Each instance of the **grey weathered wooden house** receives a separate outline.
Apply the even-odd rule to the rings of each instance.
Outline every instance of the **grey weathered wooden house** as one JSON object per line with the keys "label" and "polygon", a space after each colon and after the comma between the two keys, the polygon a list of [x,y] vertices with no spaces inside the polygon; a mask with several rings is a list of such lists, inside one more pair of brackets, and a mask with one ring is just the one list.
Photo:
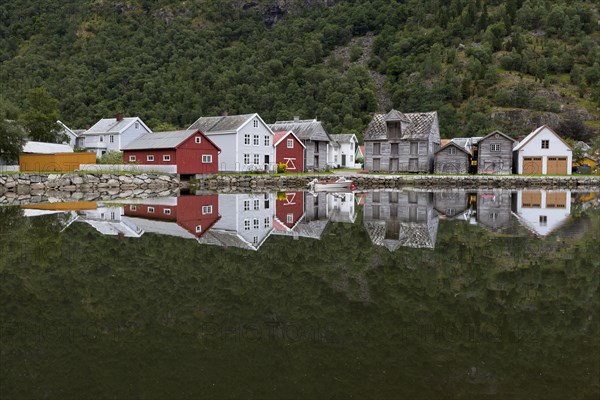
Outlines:
{"label": "grey weathered wooden house", "polygon": [[510,228],[512,211],[512,193],[504,191],[502,192],[493,191],[489,192],[481,192],[477,193],[476,219],[479,224],[493,231],[501,231]]}
{"label": "grey weathered wooden house", "polygon": [[363,212],[363,223],[373,243],[385,247],[392,252],[399,247],[426,248],[434,249],[439,222],[438,214],[433,208],[433,194],[424,192],[376,191],[371,193],[366,197]]}
{"label": "grey weathered wooden house", "polygon": [[435,192],[434,197],[434,209],[447,220],[463,220],[468,221],[470,214],[469,193],[463,190],[459,191],[443,191]]}
{"label": "grey weathered wooden house", "polygon": [[513,166],[513,147],[517,142],[500,131],[495,131],[478,140],[476,144],[477,174],[511,174]]}
{"label": "grey weathered wooden house", "polygon": [[323,170],[327,168],[329,159],[333,157],[332,148],[331,144],[332,140],[328,133],[321,122],[315,119],[307,120],[301,120],[296,116],[294,120],[286,121],[278,121],[268,126],[274,131],[293,131],[295,135],[299,138],[306,147],[304,165],[306,171]]}
{"label": "grey weathered wooden house", "polygon": [[440,148],[435,152],[434,161],[434,173],[453,174],[465,174],[469,172],[469,170],[471,159],[471,154],[463,147],[452,141],[451,141]]}
{"label": "grey weathered wooden house", "polygon": [[437,112],[413,113],[402,113],[393,109],[386,114],[375,114],[364,135],[365,149],[365,170],[371,171],[394,172],[433,172],[434,154],[439,147],[440,143],[439,126]]}

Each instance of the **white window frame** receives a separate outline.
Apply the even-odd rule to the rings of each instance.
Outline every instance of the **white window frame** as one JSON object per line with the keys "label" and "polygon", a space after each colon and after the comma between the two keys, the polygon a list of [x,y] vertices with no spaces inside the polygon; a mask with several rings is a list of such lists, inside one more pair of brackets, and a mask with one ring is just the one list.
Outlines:
{"label": "white window frame", "polygon": [[164,210],[163,208],[163,213],[166,215],[171,215],[171,209],[169,208],[165,208]]}
{"label": "white window frame", "polygon": [[198,233],[202,232],[202,228],[201,225],[197,225],[195,228],[195,232]]}
{"label": "white window frame", "polygon": [[250,200],[244,200],[243,207],[244,207],[244,211],[249,211],[250,209]]}
{"label": "white window frame", "polygon": [[136,156],[134,155],[130,155],[129,158],[129,162],[135,162],[136,160]]}
{"label": "white window frame", "polygon": [[250,154],[246,154],[248,153],[244,154],[243,158],[244,160],[244,164],[246,165],[250,165]]}
{"label": "white window frame", "polygon": [[250,220],[251,219],[245,219],[244,222],[244,230],[250,230],[250,225],[251,227]]}
{"label": "white window frame", "polygon": [[170,161],[171,161],[171,159],[170,155],[166,154],[168,155],[163,155],[163,161],[167,162]]}
{"label": "white window frame", "polygon": [[135,129],[139,129],[139,122],[135,122]]}
{"label": "white window frame", "polygon": [[204,205],[206,206],[202,206],[202,214],[204,215],[208,214],[212,214],[212,205]]}
{"label": "white window frame", "polygon": [[253,204],[253,209],[255,210],[259,210],[260,208],[260,200],[256,199],[254,199]]}
{"label": "white window frame", "polygon": [[254,218],[253,221],[253,229],[259,229],[260,227],[260,222],[258,218]]}
{"label": "white window frame", "polygon": [[104,142],[104,136],[101,135],[99,138],[100,143],[101,142]]}
{"label": "white window frame", "polygon": [[294,216],[293,213],[289,213],[286,215],[286,219],[287,223],[293,223]]}
{"label": "white window frame", "polygon": [[212,155],[203,154],[202,157],[202,163],[207,164],[213,163],[212,162]]}
{"label": "white window frame", "polygon": [[456,153],[456,148],[454,147],[450,147],[448,150],[449,155],[455,155]]}
{"label": "white window frame", "polygon": [[294,148],[294,140],[292,139],[287,139],[287,148]]}
{"label": "white window frame", "polygon": [[109,141],[110,143],[114,143],[114,135],[110,135],[109,137]]}
{"label": "white window frame", "polygon": [[257,128],[259,124],[258,125],[258,120],[256,119],[254,119],[253,123],[253,127],[256,128]]}
{"label": "white window frame", "polygon": [[247,134],[244,134],[244,144],[246,145],[250,145],[251,143],[251,135],[249,133],[245,133]]}
{"label": "white window frame", "polygon": [[253,239],[253,244],[258,244],[259,240],[259,237],[258,236],[254,236]]}
{"label": "white window frame", "polygon": [[135,205],[130,205],[130,211],[135,211],[137,210],[137,206]]}
{"label": "white window frame", "polygon": [[501,146],[500,144],[496,144],[492,143],[491,145],[490,143],[490,152],[500,152],[501,150]]}
{"label": "white window frame", "polygon": [[264,144],[265,146],[269,146],[271,145],[270,141],[270,137],[267,135],[265,135],[264,138]]}
{"label": "white window frame", "polygon": [[154,155],[147,155],[146,160],[148,162],[154,162]]}
{"label": "white window frame", "polygon": [[264,220],[264,228],[269,228],[271,226],[271,222],[269,221],[271,221],[269,217],[265,217]]}
{"label": "white window frame", "polygon": [[260,135],[256,134],[254,135],[253,136],[253,145],[255,146],[259,146],[260,144]]}
{"label": "white window frame", "polygon": [[201,142],[201,136],[195,136],[195,140],[194,138],[196,144],[200,144]]}
{"label": "white window frame", "polygon": [[260,163],[260,154],[254,154],[253,157],[253,161],[254,165],[259,165]]}
{"label": "white window frame", "polygon": [[154,207],[150,206],[147,208],[147,212],[150,213],[154,213],[155,211]]}

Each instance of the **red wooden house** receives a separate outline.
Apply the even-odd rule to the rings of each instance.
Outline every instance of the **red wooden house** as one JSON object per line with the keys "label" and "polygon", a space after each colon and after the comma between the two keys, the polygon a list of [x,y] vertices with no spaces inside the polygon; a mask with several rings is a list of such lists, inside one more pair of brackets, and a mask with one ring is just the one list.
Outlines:
{"label": "red wooden house", "polygon": [[300,191],[296,192],[285,192],[286,198],[277,198],[275,208],[275,215],[273,227],[276,231],[285,233],[292,230],[296,225],[304,216],[304,192]]}
{"label": "red wooden house", "polygon": [[128,217],[136,218],[135,224],[141,227],[145,232],[149,232],[187,238],[200,237],[205,233],[220,219],[219,212],[218,194],[211,195],[187,196],[160,198],[149,200],[145,203],[135,204],[129,204],[124,207],[124,214]]}
{"label": "red wooden house", "polygon": [[177,174],[210,174],[218,172],[218,155],[221,149],[199,130],[180,130],[182,131],[146,133],[139,137],[123,148],[124,163],[137,163],[147,165],[175,165]]}
{"label": "red wooden house", "polygon": [[287,171],[296,172],[300,172],[304,171],[304,154],[306,147],[294,133],[290,130],[288,131],[280,131],[274,132],[275,159],[277,163],[282,163],[287,165]]}

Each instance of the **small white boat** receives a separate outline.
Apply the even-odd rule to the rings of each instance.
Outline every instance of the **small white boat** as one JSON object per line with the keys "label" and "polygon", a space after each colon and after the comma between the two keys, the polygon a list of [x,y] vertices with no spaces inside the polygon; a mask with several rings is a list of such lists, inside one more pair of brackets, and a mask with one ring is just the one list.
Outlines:
{"label": "small white boat", "polygon": [[340,177],[340,178],[336,180],[324,181],[320,181],[317,179],[315,179],[308,184],[310,190],[316,192],[332,192],[349,191],[354,189],[354,185],[353,185],[351,180],[349,180],[344,177]]}

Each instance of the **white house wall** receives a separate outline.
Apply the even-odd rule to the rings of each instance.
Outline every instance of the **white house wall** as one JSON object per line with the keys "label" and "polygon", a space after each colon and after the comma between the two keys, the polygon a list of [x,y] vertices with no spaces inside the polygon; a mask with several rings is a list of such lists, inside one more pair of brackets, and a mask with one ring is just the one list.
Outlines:
{"label": "white house wall", "polygon": [[[275,156],[275,150],[273,144],[273,133],[260,119],[255,117],[239,129],[238,140],[238,153],[237,151],[239,166],[242,171],[252,169],[265,169],[265,156],[269,156],[268,168],[273,169],[276,163]],[[244,142],[244,138],[245,134],[250,134],[250,145],[246,145]],[[250,154],[250,164],[244,164],[244,154]],[[260,162],[259,165],[254,164],[254,157],[255,153],[259,155]],[[254,135],[259,135],[259,143],[256,147],[253,143]],[[265,145],[265,137],[269,137],[269,145]],[[254,128],[254,120],[258,120],[258,126]],[[240,169],[235,170],[239,171]]]}
{"label": "white house wall", "polygon": [[[571,191],[565,191],[566,195],[566,208],[547,208],[546,201],[548,191],[541,191],[541,203],[540,207],[522,207],[522,198],[523,192],[519,191],[517,194],[517,213],[521,219],[529,228],[534,230],[539,236],[546,236],[559,227],[567,220],[570,218],[571,206]],[[540,222],[540,217],[546,216],[546,220],[544,223]]]}
{"label": "white house wall", "polygon": [[[517,169],[518,174],[523,174],[523,158],[528,157],[542,157],[542,174],[547,174],[547,169],[548,157],[567,157],[567,172],[570,176],[572,172],[572,151],[563,141],[558,138],[548,129],[543,129],[519,150],[517,151],[518,157]],[[541,149],[541,140],[549,140],[549,149]]]}
{"label": "white house wall", "polygon": [[222,150],[218,155],[218,163],[219,161],[218,170],[221,172],[228,172],[241,171],[241,169],[237,159],[237,135],[234,133],[227,134],[204,134]]}

